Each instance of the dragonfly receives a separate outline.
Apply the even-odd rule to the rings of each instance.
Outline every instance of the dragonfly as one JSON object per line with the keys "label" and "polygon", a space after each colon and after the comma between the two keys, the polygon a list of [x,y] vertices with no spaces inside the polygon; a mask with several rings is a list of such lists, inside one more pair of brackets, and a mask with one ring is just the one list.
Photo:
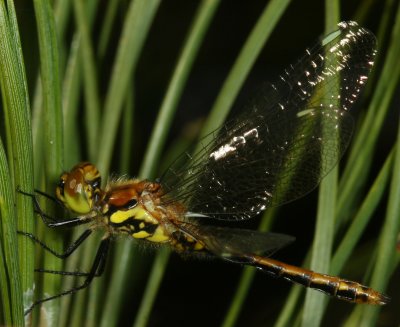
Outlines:
{"label": "dragonfly", "polygon": [[[266,209],[293,201],[311,192],[339,161],[349,143],[353,127],[353,120],[349,111],[361,93],[373,65],[376,52],[376,38],[371,32],[352,21],[340,22],[337,29],[306,50],[303,56],[283,72],[275,83],[264,86],[263,91],[238,114],[229,119],[219,128],[201,139],[194,153],[187,151],[177,158],[159,179],[151,180],[123,177],[110,179],[102,188],[100,171],[92,163],[82,162],[60,176],[54,197],[37,190],[33,194],[22,192],[33,199],[36,211],[48,227],[53,228],[87,225],[87,229],[62,253],[55,252],[31,233],[22,233],[59,258],[66,259],[97,229],[104,233],[89,272],[68,272],[39,269],[35,271],[84,277],[82,284],[60,293],[37,300],[25,311],[26,315],[39,304],[65,295],[74,293],[89,286],[93,279],[103,273],[110,241],[117,236],[124,235],[148,244],[166,245],[179,254],[203,257],[216,257],[228,262],[255,267],[273,276],[324,292],[336,298],[355,303],[382,305],[388,303],[389,297],[360,283],[290,265],[271,258],[272,254],[295,240],[292,236],[276,233],[217,226],[212,222],[221,221],[230,222],[250,219]],[[44,196],[60,204],[76,216],[61,220],[50,217],[40,208],[38,196]]]}

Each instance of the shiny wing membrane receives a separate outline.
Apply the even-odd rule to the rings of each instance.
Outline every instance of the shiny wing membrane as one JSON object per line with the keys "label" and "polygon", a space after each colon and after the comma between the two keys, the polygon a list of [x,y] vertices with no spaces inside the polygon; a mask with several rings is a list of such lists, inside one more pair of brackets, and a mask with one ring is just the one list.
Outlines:
{"label": "shiny wing membrane", "polygon": [[201,241],[205,244],[207,249],[217,256],[228,257],[239,257],[244,254],[261,254],[265,256],[270,256],[283,247],[295,241],[295,238],[291,236],[283,234],[257,231],[238,228],[231,228],[215,226],[186,223],[179,224],[180,229],[186,232],[196,239]]}
{"label": "shiny wing membrane", "polygon": [[161,179],[165,192],[163,202],[178,201],[184,204],[189,212],[225,220],[238,220],[250,218],[266,208],[279,205],[300,198],[315,188],[323,177],[335,166],[348,145],[353,127],[353,121],[348,112],[358,97],[366,82],[374,61],[376,40],[372,33],[353,22],[343,22],[338,25],[338,30],[328,35],[311,48],[294,64],[288,67],[274,84],[266,86],[258,95],[240,114],[201,140],[197,152],[191,155],[187,152],[180,156],[165,173]]}

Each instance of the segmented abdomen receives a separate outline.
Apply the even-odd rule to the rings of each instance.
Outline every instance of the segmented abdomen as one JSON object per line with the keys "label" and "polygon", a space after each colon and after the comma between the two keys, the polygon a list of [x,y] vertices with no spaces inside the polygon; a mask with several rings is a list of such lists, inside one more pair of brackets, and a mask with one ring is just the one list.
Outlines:
{"label": "segmented abdomen", "polygon": [[269,258],[253,255],[245,255],[244,258],[247,262],[247,264],[254,266],[271,275],[278,278],[282,278],[320,291],[340,299],[355,303],[363,303],[377,305],[383,305],[389,302],[389,298],[387,296],[357,282],[350,281],[333,276],[317,273],[309,270],[286,264],[282,262]]}

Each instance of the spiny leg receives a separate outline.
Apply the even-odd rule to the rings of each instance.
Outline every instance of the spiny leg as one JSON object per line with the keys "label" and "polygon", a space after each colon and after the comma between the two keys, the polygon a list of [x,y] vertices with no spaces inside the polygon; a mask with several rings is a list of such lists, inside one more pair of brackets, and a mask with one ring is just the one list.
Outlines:
{"label": "spiny leg", "polygon": [[42,303],[61,297],[65,295],[72,294],[89,286],[93,279],[98,276],[101,276],[104,271],[105,267],[106,260],[109,248],[110,238],[107,238],[102,240],[98,249],[93,263],[89,273],[87,273],[86,278],[83,283],[79,286],[75,287],[71,289],[52,296],[35,301],[24,313],[26,315],[32,311],[34,307]]}
{"label": "spiny leg", "polygon": [[[34,205],[36,213],[40,216],[43,222],[46,226],[50,228],[67,227],[73,227],[84,224],[88,223],[92,220],[88,219],[85,219],[81,217],[75,217],[65,220],[60,221],[55,218],[48,215],[43,211],[35,194],[28,193],[18,189],[18,192],[24,195],[32,198]],[[55,198],[45,193],[35,189],[35,192],[47,198],[54,202],[58,205],[64,208],[63,204]]]}
{"label": "spiny leg", "polygon": [[48,246],[34,235],[30,233],[26,232],[18,231],[17,233],[24,236],[28,237],[33,241],[38,244],[44,249],[52,254],[58,258],[63,259],[64,259],[71,255],[82,243],[90,234],[91,236],[92,230],[90,229],[86,229],[74,242],[67,247],[67,248],[63,253],[59,253],[55,251]]}

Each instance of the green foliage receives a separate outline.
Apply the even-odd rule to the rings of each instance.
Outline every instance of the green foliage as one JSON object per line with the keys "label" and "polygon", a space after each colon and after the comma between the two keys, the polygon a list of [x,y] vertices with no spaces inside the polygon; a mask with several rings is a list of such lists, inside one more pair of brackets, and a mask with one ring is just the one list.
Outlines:
{"label": "green foliage", "polygon": [[[330,31],[341,16],[338,2],[330,2],[325,11],[294,12],[299,6],[295,1],[243,2],[240,6],[217,0],[204,0],[173,9],[169,0],[106,1],[107,8],[102,8],[98,0],[75,0],[41,1],[14,9],[12,1],[0,1],[0,83],[2,100],[0,142],[0,246],[1,324],[19,326],[24,324],[23,308],[44,292],[51,294],[70,288],[75,282],[72,278],[33,273],[35,266],[71,271],[90,268],[101,235],[87,241],[80,251],[64,262],[47,255],[24,237],[17,237],[16,230],[33,232],[53,248],[58,249],[78,235],[80,231],[69,233],[49,232],[34,215],[31,200],[16,192],[17,187],[31,193],[34,186],[51,194],[59,174],[80,160],[92,160],[104,176],[113,171],[154,179],[167,164],[162,158],[178,153],[200,135],[205,135],[223,122],[247,79],[256,73],[252,68],[261,66],[257,61],[280,47],[291,50],[290,57],[301,52],[299,36],[308,30],[311,38],[323,33],[322,20]],[[190,267],[192,262],[177,263],[166,249],[154,255],[139,252],[131,240],[120,239],[113,250],[105,276],[93,282],[88,290],[47,303],[41,311],[37,307],[30,318],[33,325],[70,326],[162,325],[164,317],[176,317],[176,325],[196,325],[197,320],[213,325],[283,326],[354,325],[398,324],[400,319],[392,303],[383,308],[342,304],[314,292],[303,289],[295,285],[286,295],[287,285],[276,280],[277,288],[270,292],[264,281],[270,278],[246,267],[239,278],[237,268],[206,261],[200,269],[195,261],[189,278],[179,273],[182,265]],[[400,11],[396,2],[358,1],[357,16],[360,25],[368,26],[368,19],[374,19],[379,43],[379,54],[373,75],[360,103],[361,110],[348,156],[322,184],[317,205],[313,203],[306,217],[297,217],[309,227],[317,210],[314,244],[297,248],[306,267],[358,280],[398,299],[394,291],[396,271],[400,255],[395,251],[400,219],[400,173],[399,136],[395,139],[399,116],[397,111],[388,124],[393,95],[399,84],[400,68]],[[189,106],[183,109],[191,121],[183,126],[174,126],[177,110],[198,71],[212,64],[213,56],[224,50],[231,39],[241,39],[241,47],[225,54],[223,82],[219,92],[200,87],[193,104],[212,92],[215,99],[207,118],[199,122]],[[267,212],[260,226],[262,230],[273,229],[288,218],[274,209]],[[242,11],[253,17],[246,23],[226,19],[230,10]],[[223,28],[225,34],[218,42],[220,47],[209,50],[209,40]],[[389,151],[376,151],[385,129],[393,131],[384,141]],[[214,79],[218,64],[207,70],[207,82],[214,87]],[[199,309],[195,316],[178,305],[174,301]],[[195,294],[196,284],[200,284],[208,296]],[[225,280],[220,277],[219,268],[230,277]],[[229,24],[238,34],[229,33]],[[50,214],[61,214],[48,207]],[[159,89],[165,90],[162,100]],[[162,312],[163,305],[171,311]],[[383,13],[379,18],[376,7]],[[320,19],[306,19],[318,15]]]}

